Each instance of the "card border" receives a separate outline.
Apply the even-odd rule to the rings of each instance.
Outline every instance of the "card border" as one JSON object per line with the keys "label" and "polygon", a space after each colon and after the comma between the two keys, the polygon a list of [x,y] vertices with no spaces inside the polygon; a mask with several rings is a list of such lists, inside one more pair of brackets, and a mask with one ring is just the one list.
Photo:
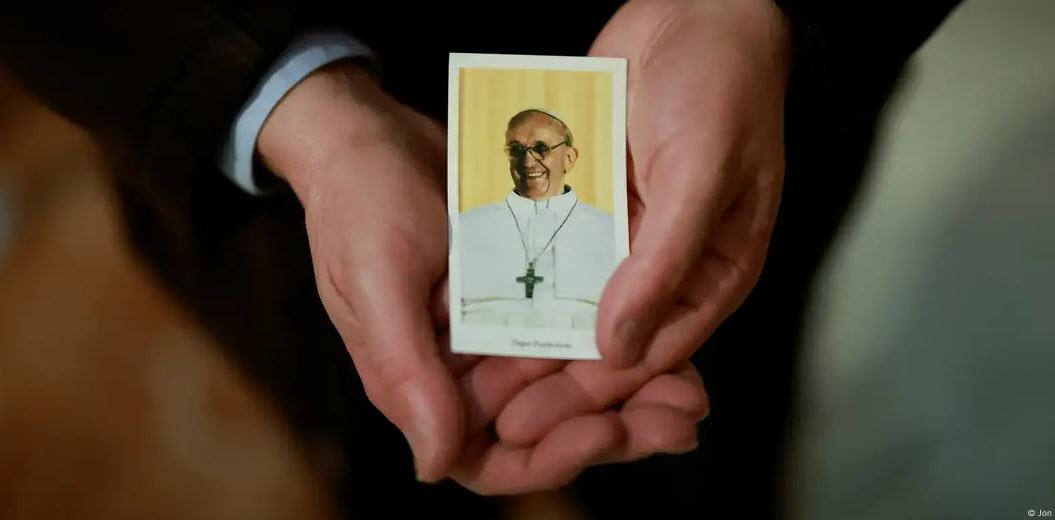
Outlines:
{"label": "card border", "polygon": [[615,251],[617,265],[629,255],[629,236],[626,158],[626,121],[627,61],[622,58],[460,53],[450,53],[448,71],[448,156],[447,185],[449,246],[448,281],[451,350],[455,353],[561,359],[600,359],[595,337],[595,330],[551,329],[466,325],[461,322],[461,277],[459,245],[459,136],[460,69],[517,69],[612,72],[612,174]]}

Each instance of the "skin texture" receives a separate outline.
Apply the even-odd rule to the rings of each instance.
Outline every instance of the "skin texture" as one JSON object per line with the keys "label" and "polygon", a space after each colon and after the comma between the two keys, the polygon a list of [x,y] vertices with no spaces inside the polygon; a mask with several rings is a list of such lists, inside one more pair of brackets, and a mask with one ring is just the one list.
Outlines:
{"label": "skin texture", "polygon": [[556,146],[567,141],[568,136],[560,122],[545,114],[537,112],[533,112],[518,121],[516,116],[511,120],[512,124],[506,133],[506,142],[508,147],[517,144],[530,148],[541,142],[552,148],[543,158],[530,150],[521,156],[508,155],[510,163],[510,172],[517,194],[533,200],[542,200],[562,193],[566,175],[574,167],[579,153],[577,149],[569,145]]}
{"label": "skin texture", "polygon": [[[676,454],[696,447],[696,424],[709,410],[703,383],[688,359],[725,317],[743,301],[759,276],[776,213],[783,176],[783,98],[787,77],[789,36],[785,20],[770,0],[640,0],[627,3],[598,37],[590,54],[629,59],[628,135],[631,254],[608,283],[600,303],[597,333],[604,362],[571,362],[494,357],[481,359],[450,354],[446,344],[445,138],[441,126],[390,98],[364,73],[349,65],[332,66],[307,78],[280,103],[263,128],[257,148],[268,166],[289,182],[303,204],[320,297],[345,342],[372,402],[408,437],[421,479],[431,481],[450,476],[476,493],[516,493],[561,486],[592,464],[632,460],[663,452]],[[361,190],[358,175],[370,175],[372,190]]]}

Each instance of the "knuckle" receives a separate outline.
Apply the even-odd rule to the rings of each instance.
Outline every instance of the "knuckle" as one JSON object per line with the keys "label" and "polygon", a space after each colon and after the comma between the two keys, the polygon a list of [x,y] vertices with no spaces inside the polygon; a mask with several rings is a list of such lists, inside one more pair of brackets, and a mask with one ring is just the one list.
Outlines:
{"label": "knuckle", "polygon": [[680,282],[689,266],[688,260],[672,248],[657,252],[654,258],[649,261],[641,263],[637,275],[658,297],[671,297],[677,290]]}
{"label": "knuckle", "polygon": [[317,288],[324,307],[331,319],[338,328],[347,346],[350,342],[360,342],[362,338],[362,332],[353,298],[348,296],[351,287],[347,281],[349,277],[343,269],[332,267],[324,267],[318,275]]}

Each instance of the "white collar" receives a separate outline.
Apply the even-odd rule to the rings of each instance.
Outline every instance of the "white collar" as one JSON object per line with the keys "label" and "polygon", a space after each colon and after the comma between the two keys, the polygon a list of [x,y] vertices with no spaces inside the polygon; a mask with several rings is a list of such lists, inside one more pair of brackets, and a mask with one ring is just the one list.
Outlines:
{"label": "white collar", "polygon": [[566,214],[574,207],[577,202],[577,195],[570,187],[566,187],[566,191],[563,194],[550,197],[546,199],[536,201],[519,195],[515,191],[511,191],[506,200],[509,206],[518,217],[523,216],[532,216],[537,214],[542,211],[553,211],[560,215]]}

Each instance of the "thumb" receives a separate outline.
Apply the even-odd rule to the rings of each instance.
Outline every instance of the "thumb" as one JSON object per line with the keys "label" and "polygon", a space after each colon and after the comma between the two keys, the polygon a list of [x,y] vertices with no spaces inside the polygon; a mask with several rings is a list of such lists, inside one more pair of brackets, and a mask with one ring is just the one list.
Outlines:
{"label": "thumb", "polygon": [[[441,358],[429,310],[431,287],[427,284],[415,284],[407,274],[392,268],[394,262],[387,259],[387,265],[361,266],[354,302],[362,336],[361,344],[349,350],[371,402],[404,433],[413,451],[418,480],[433,481],[443,478],[457,460],[463,441],[463,408],[458,389]],[[413,258],[408,255],[389,258]]]}
{"label": "thumb", "polygon": [[659,149],[660,155],[646,162],[649,172],[635,172],[636,176],[650,179],[648,186],[637,188],[643,194],[638,211],[641,220],[632,233],[630,255],[615,271],[606,286],[599,305],[597,329],[599,348],[603,358],[617,368],[627,367],[637,362],[655,334],[676,303],[680,287],[700,259],[705,242],[712,232],[720,212],[720,176],[717,172],[699,171],[706,162],[677,152],[679,148],[669,146]]}

